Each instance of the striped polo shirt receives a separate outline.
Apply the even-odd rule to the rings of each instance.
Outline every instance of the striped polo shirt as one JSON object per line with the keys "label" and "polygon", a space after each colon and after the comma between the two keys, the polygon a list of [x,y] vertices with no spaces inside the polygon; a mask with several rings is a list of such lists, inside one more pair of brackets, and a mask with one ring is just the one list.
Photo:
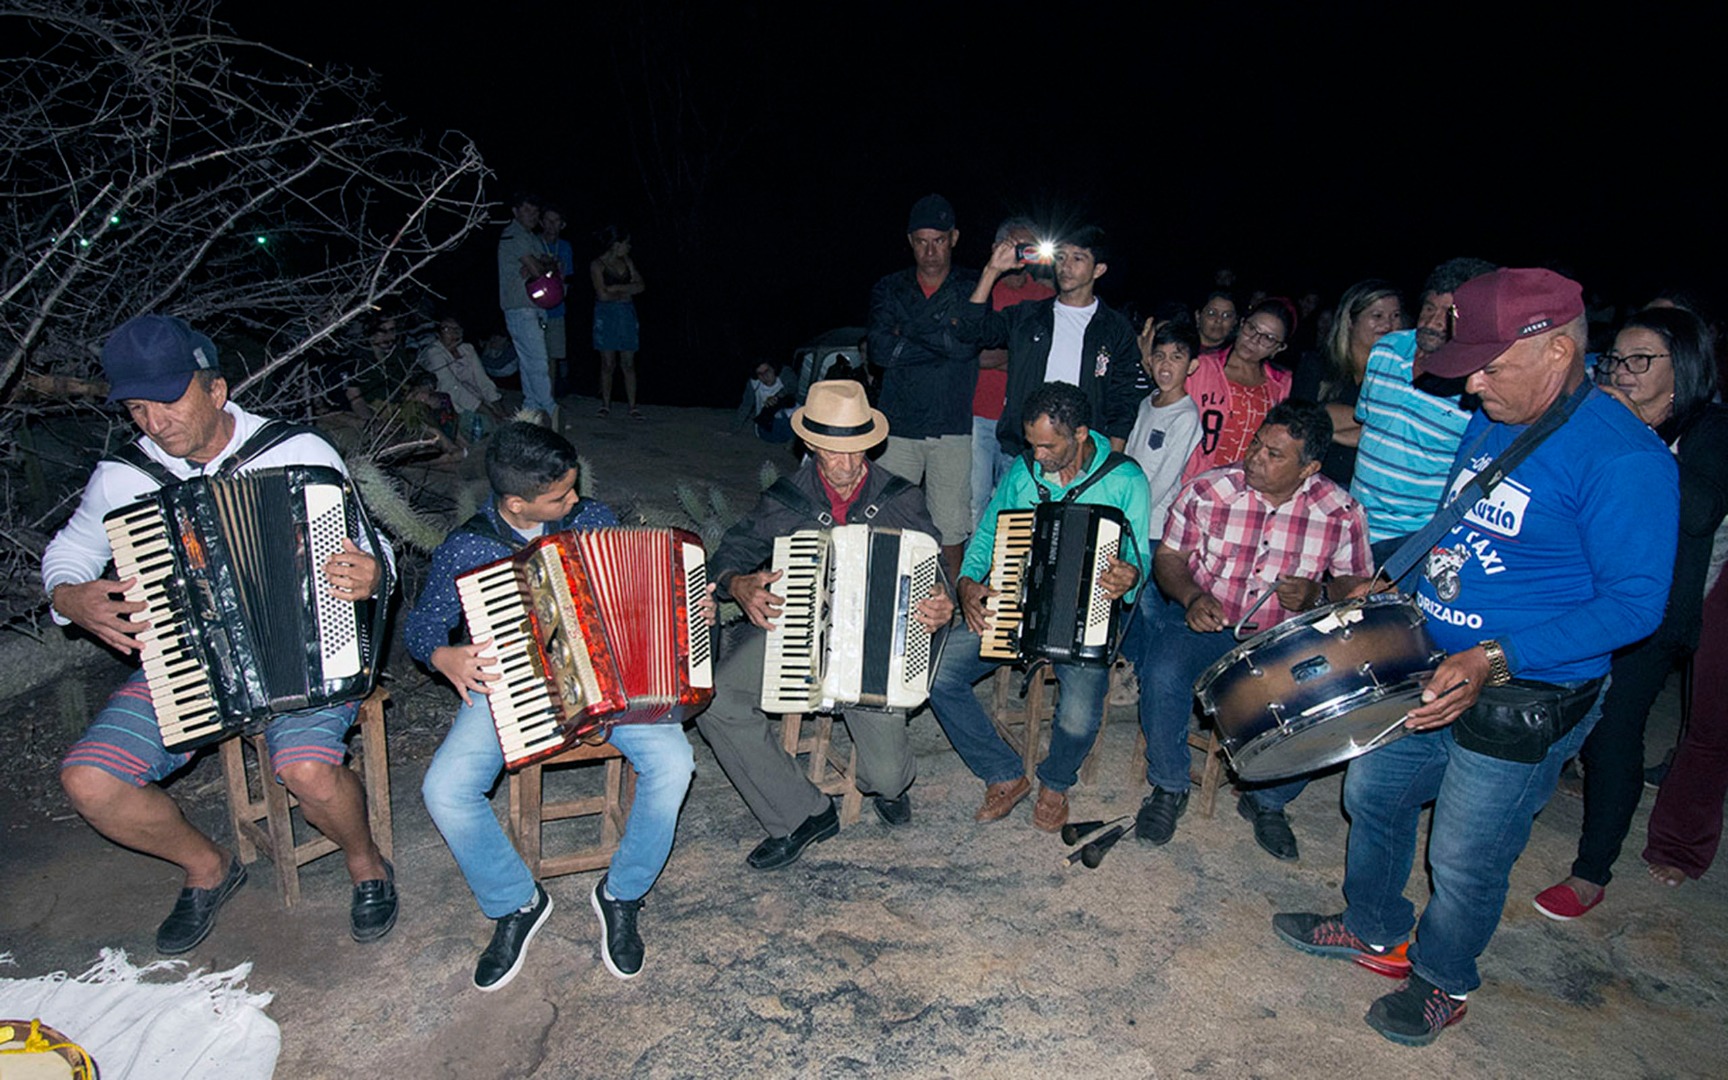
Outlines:
{"label": "striped polo shirt", "polygon": [[1416,351],[1415,330],[1404,330],[1383,336],[1372,348],[1354,415],[1362,425],[1356,469],[1350,491],[1367,513],[1371,542],[1405,536],[1425,525],[1439,507],[1445,483],[1470,414],[1459,407],[1459,397],[1438,397],[1412,386],[1413,362]]}

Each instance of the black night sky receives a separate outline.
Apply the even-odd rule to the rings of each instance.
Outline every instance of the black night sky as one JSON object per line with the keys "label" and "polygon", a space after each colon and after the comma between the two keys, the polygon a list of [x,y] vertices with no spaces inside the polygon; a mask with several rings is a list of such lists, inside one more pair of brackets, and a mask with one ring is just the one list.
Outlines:
{"label": "black night sky", "polygon": [[[784,358],[803,340],[834,325],[862,325],[872,281],[909,262],[902,233],[910,202],[930,190],[948,195],[960,218],[959,264],[978,266],[998,219],[1018,211],[1057,228],[1089,221],[1105,227],[1115,248],[1101,294],[1117,307],[1201,296],[1215,266],[1235,267],[1243,287],[1293,295],[1314,288],[1330,299],[1357,278],[1387,276],[1413,294],[1431,265],[1455,254],[1565,268],[1607,302],[1639,302],[1661,285],[1718,286],[1723,208],[1714,166],[1723,102],[1703,27],[1622,8],[1609,17],[1403,4],[1372,7],[1181,5],[730,4],[371,6],[317,0],[267,9],[234,3],[219,12],[241,32],[308,59],[377,71],[389,104],[429,137],[453,127],[474,138],[497,175],[489,190],[499,200],[524,187],[565,205],[579,266],[592,256],[591,230],[614,220],[630,224],[648,291],[641,299],[645,399],[729,404],[755,355]],[[697,198],[653,199],[630,145],[645,130],[654,88],[677,87],[688,103],[680,163],[703,175]],[[434,282],[476,333],[496,317],[490,229],[435,271]]]}

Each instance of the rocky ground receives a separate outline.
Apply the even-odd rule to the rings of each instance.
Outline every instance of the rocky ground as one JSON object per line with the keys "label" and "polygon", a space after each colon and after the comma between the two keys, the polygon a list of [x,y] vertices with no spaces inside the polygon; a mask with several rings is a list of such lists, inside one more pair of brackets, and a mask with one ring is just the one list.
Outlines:
{"label": "rocky ground", "polygon": [[[391,755],[401,922],[385,942],[362,948],[346,937],[347,878],[336,858],[304,867],[301,905],[283,910],[270,863],[260,862],[192,963],[221,969],[251,959],[253,990],[271,990],[283,1040],[279,1077],[369,1074],[435,1077],[956,1076],[1270,1077],[1407,1076],[1723,1076],[1728,1065],[1720,1034],[1728,952],[1720,874],[1668,891],[1649,881],[1637,859],[1647,802],[1605,903],[1577,923],[1554,924],[1531,909],[1529,897],[1566,874],[1581,819],[1580,802],[1558,795],[1536,824],[1466,1019],[1425,1051],[1394,1047],[1361,1023],[1368,1004],[1395,984],[1349,964],[1311,959],[1279,945],[1267,922],[1279,909],[1337,910],[1345,831],[1336,776],[1316,782],[1291,809],[1303,859],[1289,866],[1260,853],[1227,792],[1210,820],[1192,810],[1167,848],[1118,845],[1095,871],[1058,865],[1066,848],[1030,827],[1029,804],[994,826],[971,822],[982,789],[958,761],[928,711],[912,720],[919,761],[913,826],[892,833],[869,815],[782,873],[752,872],[742,857],[763,835],[697,736],[697,773],[671,861],[642,915],[648,966],[637,981],[615,981],[600,964],[588,897],[598,873],[549,880],[556,908],[521,977],[499,994],[476,994],[467,981],[489,931],[418,799],[418,781],[451,707],[448,693],[404,668],[393,683]],[[16,954],[14,976],[85,967],[103,945],[149,959],[154,929],[179,884],[174,869],[109,846],[72,815],[51,780],[56,748],[123,668],[90,649],[12,641],[0,665],[64,671],[52,684],[7,692],[19,744],[0,771],[0,950]],[[649,421],[597,420],[580,400],[566,418],[608,501],[672,508],[672,476],[748,503],[762,459],[785,461],[711,410],[648,409]],[[1128,710],[1106,724],[1100,777],[1073,792],[1077,818],[1131,814],[1143,793]],[[171,788],[213,836],[227,836],[219,767],[206,757]],[[1672,743],[1677,710],[1670,694],[1652,724],[1652,757]],[[1419,867],[1408,888],[1419,904],[1427,889]],[[578,788],[594,778],[564,775],[558,783]]]}

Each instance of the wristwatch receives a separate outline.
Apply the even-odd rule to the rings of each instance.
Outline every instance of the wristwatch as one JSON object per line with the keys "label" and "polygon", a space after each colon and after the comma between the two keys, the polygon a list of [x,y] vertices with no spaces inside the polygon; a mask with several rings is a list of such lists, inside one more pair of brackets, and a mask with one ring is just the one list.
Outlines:
{"label": "wristwatch", "polygon": [[1495,640],[1490,639],[1479,642],[1479,647],[1482,648],[1488,659],[1490,666],[1486,686],[1500,686],[1510,681],[1511,675],[1503,647]]}

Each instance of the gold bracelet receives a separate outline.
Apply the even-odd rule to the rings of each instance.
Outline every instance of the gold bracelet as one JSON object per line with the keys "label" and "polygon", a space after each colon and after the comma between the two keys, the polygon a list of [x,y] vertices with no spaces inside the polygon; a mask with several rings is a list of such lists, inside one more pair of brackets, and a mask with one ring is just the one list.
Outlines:
{"label": "gold bracelet", "polygon": [[1490,667],[1485,686],[1500,686],[1510,681],[1511,675],[1504,649],[1498,641],[1490,639],[1479,642],[1479,647],[1482,648],[1488,659]]}

